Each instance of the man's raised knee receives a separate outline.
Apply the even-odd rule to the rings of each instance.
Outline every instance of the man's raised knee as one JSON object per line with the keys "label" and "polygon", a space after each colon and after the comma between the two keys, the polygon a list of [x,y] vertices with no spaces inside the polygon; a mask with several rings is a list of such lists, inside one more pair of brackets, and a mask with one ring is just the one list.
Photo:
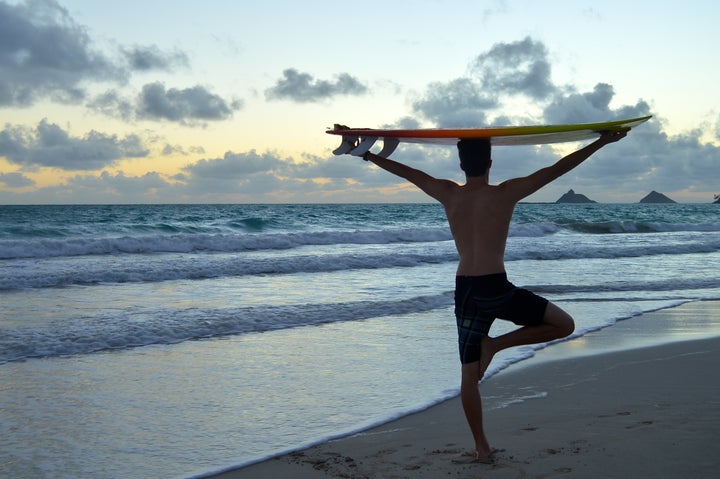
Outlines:
{"label": "man's raised knee", "polygon": [[568,315],[567,317],[567,321],[561,326],[560,326],[563,337],[569,336],[570,335],[574,332],[575,328],[575,323],[572,317]]}
{"label": "man's raised knee", "polygon": [[566,312],[554,304],[549,301],[545,313],[544,322],[557,328],[558,330],[559,337],[566,337],[573,333],[575,329],[575,324],[573,318]]}

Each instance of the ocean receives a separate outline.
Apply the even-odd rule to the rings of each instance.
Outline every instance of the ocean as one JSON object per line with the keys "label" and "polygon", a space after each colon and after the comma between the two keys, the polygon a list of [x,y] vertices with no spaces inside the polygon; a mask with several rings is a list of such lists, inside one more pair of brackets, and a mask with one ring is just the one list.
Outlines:
{"label": "ocean", "polygon": [[[10,478],[185,478],[244,464],[358,430],[428,407],[459,392],[459,364],[452,304],[456,253],[439,204],[349,204],[345,205],[204,205],[0,206],[0,476]],[[511,227],[505,259],[510,280],[556,302],[576,318],[575,338],[642,314],[688,302],[720,299],[720,206],[711,204],[519,204]],[[539,346],[506,351],[491,365],[491,375],[518,361],[530,361]],[[511,325],[497,321],[490,334],[508,331]]]}

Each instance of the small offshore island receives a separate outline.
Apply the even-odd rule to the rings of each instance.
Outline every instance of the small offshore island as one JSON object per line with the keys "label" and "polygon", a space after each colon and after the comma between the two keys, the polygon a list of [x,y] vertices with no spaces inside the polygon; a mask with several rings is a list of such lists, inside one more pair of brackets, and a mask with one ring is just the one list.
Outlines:
{"label": "small offshore island", "polygon": [[[556,202],[557,203],[575,204],[588,203],[598,203],[582,194],[576,193],[571,188],[567,193],[563,194]],[[677,202],[663,194],[653,190],[647,195],[639,201],[639,203],[654,204],[666,204],[675,203]],[[716,197],[715,203],[720,203],[720,197]]]}
{"label": "small offshore island", "polygon": [[571,189],[559,198],[555,203],[596,203],[596,201],[590,199],[586,196],[582,194],[575,193],[573,189]]}
{"label": "small offshore island", "polygon": [[653,191],[639,201],[642,203],[677,203],[665,195],[655,191]]}

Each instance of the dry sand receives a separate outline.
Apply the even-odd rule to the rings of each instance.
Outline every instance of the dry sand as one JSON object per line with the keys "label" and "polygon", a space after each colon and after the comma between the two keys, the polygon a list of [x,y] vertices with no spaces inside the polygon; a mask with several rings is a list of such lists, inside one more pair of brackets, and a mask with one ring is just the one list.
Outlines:
{"label": "dry sand", "polygon": [[[541,361],[537,364],[513,368],[483,382],[480,387],[485,405],[485,428],[492,445],[505,450],[497,454],[494,464],[458,464],[452,461],[473,449],[472,439],[457,397],[426,410],[357,434],[215,476],[216,479],[303,478],[419,478],[672,478],[695,479],[720,477],[720,336],[709,339],[687,340],[663,345],[555,361]],[[720,323],[720,302],[706,302],[694,314],[717,315]],[[618,334],[621,325],[616,325],[605,334]],[[675,308],[681,314],[688,314],[688,308]]]}

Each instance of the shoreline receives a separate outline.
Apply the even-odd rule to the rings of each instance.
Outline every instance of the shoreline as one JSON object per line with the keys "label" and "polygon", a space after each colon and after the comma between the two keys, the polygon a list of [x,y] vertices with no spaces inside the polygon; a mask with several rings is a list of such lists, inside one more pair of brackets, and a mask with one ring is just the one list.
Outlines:
{"label": "shoreline", "polygon": [[[472,440],[457,397],[379,426],[304,449],[220,473],[197,476],[218,479],[280,477],[305,479],[335,477],[433,478],[448,475],[497,478],[567,475],[571,477],[656,477],[679,478],[691,473],[698,478],[713,477],[720,465],[720,443],[716,440],[720,427],[720,382],[711,373],[720,359],[720,301],[699,301],[641,315],[608,328],[538,351],[535,358],[517,363],[480,384],[484,402],[486,431],[493,446],[503,449],[493,464],[458,465],[451,461],[472,448]],[[633,349],[623,349],[615,339],[624,334],[646,335],[647,343]],[[690,316],[716,326],[705,332],[714,337],[699,340],[704,331],[682,327]],[[675,333],[651,334],[659,328],[681,329]],[[582,347],[572,343],[581,339]]]}

